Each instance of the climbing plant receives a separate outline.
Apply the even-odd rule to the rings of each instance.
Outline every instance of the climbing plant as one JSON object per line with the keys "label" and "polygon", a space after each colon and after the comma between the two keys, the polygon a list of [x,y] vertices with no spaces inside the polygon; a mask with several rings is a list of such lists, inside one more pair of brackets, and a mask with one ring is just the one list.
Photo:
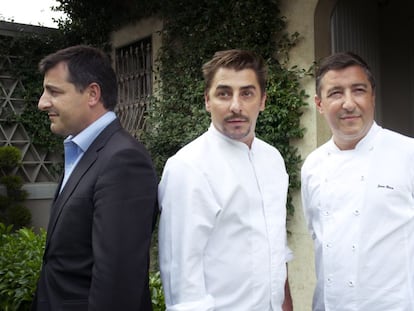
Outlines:
{"label": "climbing plant", "polygon": [[22,124],[28,133],[31,139],[37,146],[53,152],[58,152],[62,147],[62,139],[50,132],[50,123],[47,114],[40,112],[37,108],[37,103],[42,91],[43,79],[38,70],[38,63],[43,57],[56,49],[64,45],[63,39],[58,32],[52,32],[47,34],[27,33],[17,37],[4,36],[0,36],[0,57],[13,57],[13,65],[6,68],[2,67],[2,74],[7,74],[20,80],[24,86],[24,94],[22,94],[24,101],[24,105],[16,112],[9,111],[3,115],[3,122],[12,124],[17,122]]}
{"label": "climbing plant", "polygon": [[174,154],[177,150],[206,130],[209,123],[209,116],[204,108],[201,66],[218,50],[236,48],[253,50],[264,57],[269,67],[269,81],[267,91],[267,108],[259,117],[256,130],[258,136],[278,148],[284,157],[290,178],[290,192],[288,200],[288,212],[293,213],[291,192],[299,188],[299,170],[301,159],[297,149],[292,145],[293,141],[302,138],[304,129],[300,125],[301,112],[307,96],[300,86],[301,79],[307,72],[296,67],[291,68],[287,66],[290,49],[300,38],[299,34],[286,34],[286,20],[280,15],[279,0],[199,0],[156,0],[152,1],[138,0],[134,1],[124,0],[94,0],[80,2],[76,0],[58,0],[58,9],[63,11],[69,16],[69,20],[60,22],[60,43],[50,46],[56,49],[64,45],[85,43],[109,49],[110,32],[132,21],[151,16],[157,16],[165,22],[162,32],[162,47],[157,60],[156,73],[159,84],[158,96],[153,98],[150,111],[147,116],[147,129],[142,138],[152,155],[160,174],[167,158]]}

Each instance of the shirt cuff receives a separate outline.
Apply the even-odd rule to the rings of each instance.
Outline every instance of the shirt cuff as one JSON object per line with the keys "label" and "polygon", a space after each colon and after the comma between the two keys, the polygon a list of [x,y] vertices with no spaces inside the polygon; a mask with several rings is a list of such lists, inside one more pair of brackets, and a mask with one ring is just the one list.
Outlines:
{"label": "shirt cuff", "polygon": [[167,307],[166,311],[195,311],[193,310],[202,311],[214,311],[215,307],[214,298],[210,295],[206,295],[203,299],[196,301],[187,302],[176,304],[171,306],[167,306]]}

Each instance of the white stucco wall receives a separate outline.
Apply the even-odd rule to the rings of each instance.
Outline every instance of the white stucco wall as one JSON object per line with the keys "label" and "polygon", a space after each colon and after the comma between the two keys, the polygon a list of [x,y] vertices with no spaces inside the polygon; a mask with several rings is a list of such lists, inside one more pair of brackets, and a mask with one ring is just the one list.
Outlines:
{"label": "white stucco wall", "polygon": [[[289,245],[294,253],[294,260],[289,263],[289,279],[291,288],[291,292],[295,311],[310,311],[312,302],[313,291],[315,283],[313,244],[306,227],[303,215],[299,190],[295,195],[293,201],[295,208],[295,212],[293,218],[288,221],[289,241]],[[287,30],[289,33],[298,32],[300,35],[300,40],[290,53],[290,64],[306,69],[310,68],[315,59],[314,32],[314,13],[318,0],[298,0],[294,1],[286,0],[282,0],[280,4],[281,14],[286,17],[287,23]],[[301,120],[302,126],[306,128],[305,135],[303,139],[295,143],[298,148],[303,159],[317,146],[317,112],[313,103],[314,93],[314,79],[310,77],[302,80],[302,85],[304,89],[309,96],[308,100],[308,106],[304,109],[304,113]]]}
{"label": "white stucco wall", "polygon": [[37,231],[41,228],[46,229],[48,225],[50,210],[51,206],[58,184],[53,182],[41,182],[39,183],[29,184],[25,184],[22,188],[28,192],[28,197],[25,206],[31,211],[32,217],[30,227],[32,227]]}

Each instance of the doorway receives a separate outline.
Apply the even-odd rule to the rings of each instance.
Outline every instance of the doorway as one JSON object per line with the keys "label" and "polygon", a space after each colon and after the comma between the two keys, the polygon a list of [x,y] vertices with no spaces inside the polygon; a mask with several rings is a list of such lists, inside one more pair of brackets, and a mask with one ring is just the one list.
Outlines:
{"label": "doorway", "polygon": [[377,87],[376,98],[376,121],[382,126],[396,131],[406,135],[414,137],[414,38],[413,34],[414,28],[414,2],[409,0],[339,0],[335,1],[319,0],[315,13],[315,53],[317,60],[333,52],[344,51],[351,51],[363,57],[371,67],[376,79]]}

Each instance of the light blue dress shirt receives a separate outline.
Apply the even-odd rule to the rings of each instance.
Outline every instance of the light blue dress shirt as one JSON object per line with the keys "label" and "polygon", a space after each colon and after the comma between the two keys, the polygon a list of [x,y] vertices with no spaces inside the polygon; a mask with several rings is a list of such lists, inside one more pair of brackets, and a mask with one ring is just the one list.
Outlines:
{"label": "light blue dress shirt", "polygon": [[[61,192],[62,190],[73,171],[77,164],[80,160],[85,152],[96,138],[112,121],[116,119],[116,115],[113,111],[109,111],[101,117],[75,136],[70,135],[64,140],[65,150],[65,169],[64,178],[60,190]],[[67,148],[72,149],[71,153],[67,153]]]}

